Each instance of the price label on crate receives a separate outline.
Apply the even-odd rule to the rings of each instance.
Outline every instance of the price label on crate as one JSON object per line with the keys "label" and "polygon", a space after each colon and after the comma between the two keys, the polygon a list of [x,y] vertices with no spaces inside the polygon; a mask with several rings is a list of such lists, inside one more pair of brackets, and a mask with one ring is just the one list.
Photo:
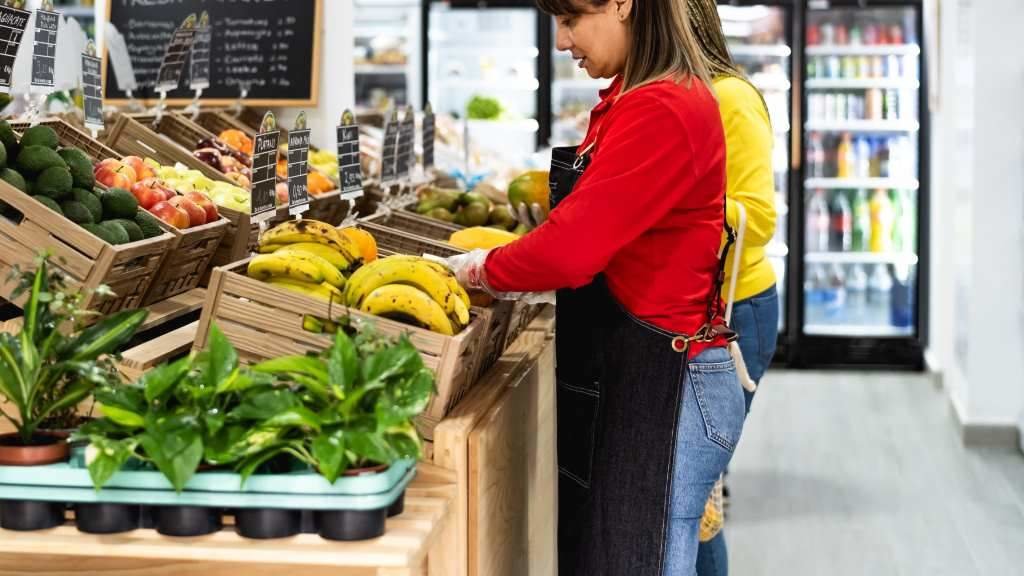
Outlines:
{"label": "price label on crate", "polygon": [[8,6],[0,6],[0,92],[6,93],[10,92],[15,60],[19,48],[31,14],[27,11]]}
{"label": "price label on crate", "polygon": [[173,34],[171,41],[166,50],[160,66],[155,88],[157,92],[170,92],[178,87],[195,37],[197,19],[195,14],[190,14]]}
{"label": "price label on crate", "polygon": [[397,150],[397,178],[402,179],[407,179],[410,175],[414,160],[415,126],[415,114],[411,105],[407,107],[405,116],[401,122],[399,132]]}
{"label": "price label on crate", "polygon": [[425,105],[421,128],[422,138],[422,163],[425,171],[434,166],[435,162],[434,152],[436,131],[436,118],[429,102]]}
{"label": "price label on crate", "polygon": [[84,123],[87,128],[97,131],[103,130],[104,124],[102,109],[102,86],[101,59],[95,56],[96,50],[93,42],[89,41],[86,52],[82,54],[82,85],[84,112],[85,118]]}
{"label": "price label on crate", "polygon": [[58,13],[39,8],[35,14],[35,20],[31,69],[31,86],[34,91],[49,92],[54,86],[57,40],[60,18]]}
{"label": "price label on crate", "polygon": [[400,129],[397,110],[392,110],[390,117],[385,123],[382,147],[381,176],[381,184],[393,182],[397,177],[398,144]]}
{"label": "price label on crate", "polygon": [[208,12],[203,11],[200,17],[198,26],[195,32],[191,51],[190,84],[191,90],[202,90],[210,87],[210,49],[212,38],[212,30],[209,20]]}
{"label": "price label on crate", "polygon": [[337,128],[337,155],[339,170],[339,177],[342,200],[352,200],[363,196],[362,171],[360,155],[359,128],[351,111],[347,110],[342,114],[341,123]]}
{"label": "price label on crate", "polygon": [[287,158],[289,205],[289,214],[294,215],[300,214],[308,210],[310,201],[308,190],[308,153],[310,145],[310,130],[306,128],[306,117],[305,112],[299,112],[294,128],[288,135],[288,153]]}
{"label": "price label on crate", "polygon": [[268,220],[276,213],[276,167],[278,140],[280,132],[277,128],[275,116],[272,112],[267,112],[264,116],[259,134],[257,134],[254,142],[251,196],[251,208],[252,220],[258,222]]}

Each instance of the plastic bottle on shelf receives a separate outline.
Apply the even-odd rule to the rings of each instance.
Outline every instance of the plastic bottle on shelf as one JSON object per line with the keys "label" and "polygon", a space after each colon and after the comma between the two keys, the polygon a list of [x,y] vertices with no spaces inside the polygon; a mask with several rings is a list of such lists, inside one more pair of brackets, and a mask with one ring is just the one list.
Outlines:
{"label": "plastic bottle on shelf", "polygon": [[885,78],[885,59],[881,56],[873,56],[872,59],[872,69],[871,78]]}
{"label": "plastic bottle on shelf", "polygon": [[828,93],[824,95],[824,114],[822,119],[826,121],[835,121],[838,117],[836,106],[836,95],[833,93]]}
{"label": "plastic bottle on shelf", "polygon": [[821,120],[825,117],[824,110],[824,95],[816,92],[808,95],[808,118],[811,120]]}
{"label": "plastic bottle on shelf", "polygon": [[829,178],[833,178],[837,177],[837,155],[839,138],[834,135],[827,135],[823,141],[825,153],[825,177]]}
{"label": "plastic bottle on shelf", "polygon": [[823,190],[818,189],[813,192],[807,206],[806,223],[806,252],[825,252],[829,250],[830,221],[829,208]]}
{"label": "plastic bottle on shelf", "polygon": [[898,91],[895,89],[885,89],[884,108],[884,116],[885,120],[892,120],[894,121],[899,119]]}
{"label": "plastic bottle on shelf", "polygon": [[820,57],[809,57],[807,61],[807,79],[814,79],[819,77],[819,71]]}
{"label": "plastic bottle on shelf", "polygon": [[868,276],[862,264],[858,263],[853,265],[846,277],[846,308],[847,322],[854,325],[863,325],[865,322],[865,317],[867,310],[867,302]]}
{"label": "plastic bottle on shelf", "polygon": [[854,252],[864,252],[868,251],[870,245],[871,227],[871,214],[867,191],[864,189],[859,189],[855,192],[852,207],[852,238],[851,247]]}
{"label": "plastic bottle on shelf", "polygon": [[874,45],[878,43],[878,26],[874,22],[870,22],[864,26],[864,43],[867,45]]}
{"label": "plastic bottle on shelf", "polygon": [[857,78],[858,72],[858,68],[857,59],[853,56],[848,56],[842,57],[842,76],[847,79],[853,79]]}
{"label": "plastic bottle on shelf", "polygon": [[858,120],[862,118],[863,97],[855,94],[850,94],[847,98],[847,109],[846,118],[849,120]]}
{"label": "plastic bottle on shelf", "polygon": [[834,45],[835,43],[834,26],[829,22],[825,22],[820,26],[821,38],[822,44],[829,45]]}
{"label": "plastic bottle on shelf", "polygon": [[828,275],[824,264],[818,263],[808,266],[807,273],[804,284],[806,314],[805,323],[811,325],[824,323],[824,305],[826,289],[828,284]]}
{"label": "plastic bottle on shelf", "polygon": [[893,248],[895,252],[911,254],[916,253],[916,213],[917,207],[912,190],[892,190],[891,197],[894,206],[895,218],[893,229]]}
{"label": "plastic bottle on shelf", "polygon": [[893,281],[888,269],[888,265],[883,263],[876,263],[868,279],[866,323],[870,325],[877,325],[886,326],[891,325],[891,300]]}
{"label": "plastic bottle on shelf", "polygon": [[850,119],[848,115],[849,111],[848,106],[848,102],[850,98],[846,93],[837,93],[836,97],[837,119],[845,121]]}
{"label": "plastic bottle on shelf", "polygon": [[865,118],[869,120],[878,120],[882,118],[883,97],[880,89],[876,88],[869,88],[866,93],[865,111],[866,113]]}
{"label": "plastic bottle on shelf", "polygon": [[871,61],[869,57],[865,55],[861,55],[858,59],[858,73],[857,77],[861,79],[865,79],[870,78],[872,69],[871,66]]}
{"label": "plastic bottle on shelf", "polygon": [[844,133],[839,143],[837,150],[837,178],[853,178],[856,167],[856,161],[853,144],[849,133]]}
{"label": "plastic bottle on shelf", "polygon": [[816,45],[821,43],[821,31],[819,26],[815,23],[810,23],[807,28],[807,45]]}
{"label": "plastic bottle on shelf", "polygon": [[899,328],[912,328],[915,318],[914,301],[914,292],[915,276],[913,267],[907,264],[894,265],[894,270],[890,300],[890,324]]}
{"label": "plastic bottle on shelf", "polygon": [[812,133],[808,143],[807,156],[807,166],[809,177],[814,178],[822,178],[826,177],[825,171],[826,157],[825,150],[820,133]]}
{"label": "plastic bottle on shelf", "polygon": [[855,151],[856,165],[855,176],[859,178],[870,178],[871,147],[868,138],[863,135],[855,139]]}
{"label": "plastic bottle on shelf", "polygon": [[880,158],[879,153],[881,146],[879,138],[869,138],[870,150],[870,158],[869,162],[870,168],[869,173],[870,177],[875,178],[880,177]]}
{"label": "plastic bottle on shelf", "polygon": [[890,162],[890,151],[889,149],[891,138],[880,138],[878,141],[878,147],[876,154],[878,161],[878,177],[883,178],[888,178],[892,177],[892,166]]}
{"label": "plastic bottle on shelf", "polygon": [[901,78],[902,71],[901,68],[901,59],[899,55],[892,54],[887,57],[887,65],[886,63],[887,73],[889,78]]}
{"label": "plastic bottle on shelf", "polygon": [[904,36],[903,27],[898,24],[893,24],[889,30],[889,39],[891,44],[904,44]]}
{"label": "plastic bottle on shelf", "polygon": [[845,275],[842,266],[835,261],[829,268],[824,296],[824,311],[827,321],[831,323],[845,323],[846,295]]}
{"label": "plastic bottle on shelf", "polygon": [[842,78],[841,59],[836,55],[827,56],[826,63],[826,77],[830,79],[838,79]]}
{"label": "plastic bottle on shelf", "polygon": [[852,45],[862,45],[862,34],[861,29],[858,23],[854,23],[851,27],[849,33],[849,43]]}
{"label": "plastic bottle on shelf", "polygon": [[844,190],[836,190],[833,194],[832,203],[830,209],[830,249],[835,252],[848,252],[852,250],[852,208]]}
{"label": "plastic bottle on shelf", "polygon": [[847,45],[849,42],[848,29],[844,23],[840,23],[835,26],[835,43],[839,45]]}
{"label": "plastic bottle on shelf", "polygon": [[870,202],[871,227],[870,244],[870,251],[876,253],[888,253],[892,251],[892,230],[894,222],[894,213],[891,200],[885,189],[877,189],[873,195]]}

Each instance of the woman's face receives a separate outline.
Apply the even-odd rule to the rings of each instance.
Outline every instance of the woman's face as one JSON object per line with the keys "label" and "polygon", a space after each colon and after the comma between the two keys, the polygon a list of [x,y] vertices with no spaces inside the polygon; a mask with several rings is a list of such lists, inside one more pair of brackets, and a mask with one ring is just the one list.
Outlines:
{"label": "woman's face", "polygon": [[602,7],[594,8],[584,0],[575,0],[584,9],[581,14],[556,16],[557,27],[556,36],[556,49],[563,51],[569,51],[580,67],[586,70],[591,78],[611,78],[623,72],[630,47],[630,23],[629,16],[633,0],[610,0]]}

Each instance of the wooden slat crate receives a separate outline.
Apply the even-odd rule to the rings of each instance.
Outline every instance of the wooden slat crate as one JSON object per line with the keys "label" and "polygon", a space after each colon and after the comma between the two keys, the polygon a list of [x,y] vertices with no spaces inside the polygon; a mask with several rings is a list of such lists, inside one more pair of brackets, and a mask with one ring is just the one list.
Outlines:
{"label": "wooden slat crate", "polygon": [[68,274],[70,284],[90,291],[102,284],[107,285],[114,293],[114,297],[102,297],[92,293],[84,305],[89,308],[105,314],[141,306],[144,297],[173,239],[169,233],[153,238],[116,246],[107,243],[8,184],[0,181],[0,204],[4,204],[9,216],[0,216],[0,297],[9,298],[17,283],[8,280],[10,266],[17,264],[24,268],[31,268],[38,250],[49,249],[52,254],[51,263]]}
{"label": "wooden slat crate", "polygon": [[282,289],[246,276],[245,271],[248,264],[247,260],[226,267],[218,268],[213,272],[195,343],[195,350],[205,348],[211,324],[215,323],[236,348],[242,361],[253,362],[278,356],[323,350],[331,345],[332,335],[307,332],[302,328],[305,315],[326,319],[350,318],[355,325],[373,325],[383,334],[390,336],[407,334],[428,367],[435,371],[437,392],[424,414],[423,424],[427,433],[457,402],[479,374],[478,363],[486,329],[485,320],[476,310],[468,327],[455,336],[446,336],[406,324],[367,314],[316,298]]}
{"label": "wooden slat crate", "polygon": [[420,215],[406,209],[389,211],[362,218],[362,221],[405,232],[436,241],[447,242],[453,232],[463,229],[461,226]]}
{"label": "wooden slat crate", "polygon": [[253,138],[259,129],[259,125],[262,121],[262,114],[254,125],[250,126],[231,115],[229,112],[218,110],[201,111],[195,121],[196,123],[214,134],[219,134],[226,130],[233,129],[242,131]]}
{"label": "wooden slat crate", "polygon": [[[48,118],[37,123],[45,125],[53,129],[56,133],[61,146],[79,148],[97,162],[107,158],[121,158],[122,156],[109,147],[94,139],[86,132],[72,125],[66,120],[59,118]],[[19,135],[32,125],[28,122],[12,122],[11,127]],[[14,161],[10,157],[9,162]]]}

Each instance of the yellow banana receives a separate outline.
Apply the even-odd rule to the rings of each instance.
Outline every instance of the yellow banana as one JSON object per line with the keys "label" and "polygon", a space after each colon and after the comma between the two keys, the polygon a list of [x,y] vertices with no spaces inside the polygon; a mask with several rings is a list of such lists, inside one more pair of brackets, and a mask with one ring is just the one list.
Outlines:
{"label": "yellow banana", "polygon": [[309,253],[320,257],[326,260],[338,270],[344,272],[352,267],[352,262],[340,251],[330,246],[322,244],[309,242],[284,245],[277,251],[297,252]]}
{"label": "yellow banana", "polygon": [[277,277],[286,277],[301,281],[319,284],[325,280],[320,266],[307,260],[297,258],[292,255],[275,254],[263,254],[253,257],[248,266],[248,275],[259,280],[267,280]]}
{"label": "yellow banana", "polygon": [[283,244],[274,243],[272,244],[261,244],[258,248],[259,253],[266,254],[273,253],[289,245]]}
{"label": "yellow banana", "polygon": [[468,308],[460,298],[455,298],[455,310],[452,316],[457,324],[461,327],[469,326],[470,318],[470,313]]}
{"label": "yellow banana", "polygon": [[459,283],[454,273],[446,266],[438,262],[417,256],[405,255],[394,255],[389,257],[397,260],[414,261],[422,262],[437,272],[446,282],[450,290],[460,298],[467,308],[472,306],[470,297],[466,291]]}
{"label": "yellow banana", "polygon": [[325,324],[323,320],[310,315],[303,315],[303,330],[314,333],[320,334],[325,332]]}
{"label": "yellow banana", "polygon": [[418,324],[432,331],[446,335],[454,335],[454,329],[451,322],[443,309],[433,298],[418,288],[402,284],[389,284],[377,288],[366,296],[359,308],[364,312],[380,316],[394,318],[400,320],[413,320]]}
{"label": "yellow banana", "polygon": [[322,281],[338,288],[344,288],[346,280],[339,270],[328,261],[321,257],[311,253],[297,250],[281,249],[271,256],[278,256],[285,259],[290,262],[304,262],[315,266],[319,272]]}
{"label": "yellow banana", "polygon": [[335,228],[326,223],[314,220],[286,221],[264,233],[260,239],[260,244],[293,244],[307,242],[318,243],[333,247],[345,255],[350,262],[354,262],[359,259],[359,250],[351,240],[343,235]]}
{"label": "yellow banana", "polygon": [[443,278],[422,260],[412,260],[400,258],[387,257],[362,266],[351,276],[346,293],[346,300],[350,306],[360,307],[364,298],[379,287],[391,284],[407,284],[415,287],[424,292],[440,305],[446,315],[455,312],[455,302],[458,298],[451,290]]}
{"label": "yellow banana", "polygon": [[275,277],[267,281],[267,283],[285,289],[317,298],[342,303],[342,296],[341,291],[327,283],[314,283],[298,281],[291,278]]}

